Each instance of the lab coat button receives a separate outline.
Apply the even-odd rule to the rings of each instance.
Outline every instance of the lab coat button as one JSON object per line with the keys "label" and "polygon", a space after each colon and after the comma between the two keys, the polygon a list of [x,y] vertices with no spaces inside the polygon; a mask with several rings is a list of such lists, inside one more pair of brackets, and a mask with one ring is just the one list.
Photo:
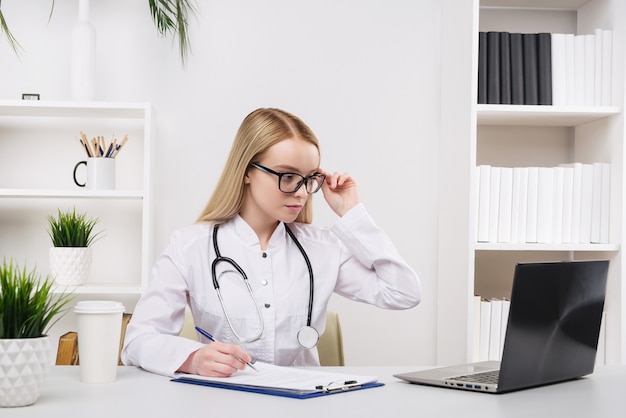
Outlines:
{"label": "lab coat button", "polygon": [[268,284],[268,281],[266,280],[262,280],[261,283],[264,287],[265,286]]}
{"label": "lab coat button", "polygon": [[270,308],[271,304],[267,303],[264,304],[265,308]]}
{"label": "lab coat button", "polygon": [[262,255],[263,258],[267,258],[267,253],[265,252],[263,252]]}

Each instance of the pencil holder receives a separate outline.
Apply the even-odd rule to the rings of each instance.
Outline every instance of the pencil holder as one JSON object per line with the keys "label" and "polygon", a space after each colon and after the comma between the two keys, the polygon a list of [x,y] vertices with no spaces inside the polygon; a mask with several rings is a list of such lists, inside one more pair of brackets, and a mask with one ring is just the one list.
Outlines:
{"label": "pencil holder", "polygon": [[[73,173],[73,179],[76,185],[80,187],[84,187],[91,190],[111,190],[115,189],[115,158],[97,157],[95,158],[89,158],[85,161],[80,161],[75,165]],[[79,168],[83,163],[86,167],[86,181],[82,183],[77,179],[77,172]]]}

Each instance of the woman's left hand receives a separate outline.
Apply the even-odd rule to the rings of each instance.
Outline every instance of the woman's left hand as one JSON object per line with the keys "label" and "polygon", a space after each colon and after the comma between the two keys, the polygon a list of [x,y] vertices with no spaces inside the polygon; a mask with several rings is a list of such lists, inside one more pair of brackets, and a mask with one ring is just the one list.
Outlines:
{"label": "woman's left hand", "polygon": [[337,215],[341,217],[360,202],[357,184],[353,177],[346,173],[331,173],[319,168],[319,172],[325,175],[326,179],[322,187],[322,191],[325,199],[330,207]]}

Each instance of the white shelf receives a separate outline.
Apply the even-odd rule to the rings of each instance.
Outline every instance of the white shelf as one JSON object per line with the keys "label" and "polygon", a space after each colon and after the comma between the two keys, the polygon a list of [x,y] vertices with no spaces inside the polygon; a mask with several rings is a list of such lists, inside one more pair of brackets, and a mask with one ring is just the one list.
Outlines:
{"label": "white shelf", "polygon": [[619,244],[548,244],[534,243],[518,244],[496,243],[474,243],[474,249],[478,251],[559,251],[592,252],[613,252],[621,250]]}
{"label": "white shelf", "polygon": [[567,107],[545,106],[481,104],[477,106],[477,125],[525,126],[568,126],[573,127],[621,113],[620,107]]}
{"label": "white shelf", "polygon": [[[103,233],[94,244],[94,253],[91,274],[87,284],[70,288],[76,294],[139,295],[147,283],[153,259],[151,174],[153,111],[150,103],[0,100],[0,152],[3,158],[0,194],[0,255],[15,258],[31,267],[36,266],[39,273],[47,276],[49,268],[48,256],[49,238],[46,232],[46,218],[58,209],[74,206],[77,210],[99,219],[98,230]],[[129,133],[129,140],[122,154],[116,158],[116,190],[91,190],[76,186],[72,180],[72,167],[87,156],[73,137],[83,131],[89,136],[117,133],[121,130]]]}
{"label": "white shelf", "polygon": [[480,0],[480,7],[508,8],[543,9],[562,10],[576,10],[588,3],[591,0]]}
{"label": "white shelf", "polygon": [[[608,258],[610,262],[606,304],[606,334],[604,358],[608,364],[626,364],[626,280],[623,276],[626,260],[621,244],[624,238],[624,197],[626,193],[626,164],[623,149],[626,132],[624,86],[626,82],[626,54],[624,50],[626,19],[626,0],[446,0],[443,4],[441,59],[441,106],[439,178],[439,249],[437,315],[437,364],[452,364],[475,360],[473,295],[477,292],[505,293],[511,283],[514,264],[519,262],[553,260],[563,257],[562,251],[571,259]],[[497,166],[550,166],[572,162],[602,162],[611,163],[610,244],[517,244],[476,242],[478,188],[475,172],[477,164]],[[580,106],[545,106],[478,104],[478,31],[509,31],[534,33],[539,26],[542,32],[586,34],[597,28],[613,30],[613,42],[611,106],[596,107]],[[498,137],[510,137],[511,141],[497,141]]]}
{"label": "white shelf", "polygon": [[109,295],[140,295],[143,287],[139,286],[108,285],[90,284],[85,284],[80,286],[56,286],[52,289],[55,294],[66,293],[70,293],[76,295],[90,295],[94,294]]}
{"label": "white shelf", "polygon": [[5,188],[0,190],[0,198],[65,198],[88,199],[143,199],[144,195],[144,191],[140,190],[88,190],[40,189],[19,189]]}
{"label": "white shelf", "polygon": [[0,100],[0,116],[46,117],[55,118],[65,117],[78,118],[116,118],[143,119],[151,107],[150,103],[84,102],[64,101]]}

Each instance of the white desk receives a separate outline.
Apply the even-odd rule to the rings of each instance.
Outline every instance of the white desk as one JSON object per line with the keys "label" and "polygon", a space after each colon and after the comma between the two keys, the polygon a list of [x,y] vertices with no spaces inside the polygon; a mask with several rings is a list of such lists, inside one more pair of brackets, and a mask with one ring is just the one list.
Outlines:
{"label": "white desk", "polygon": [[76,417],[98,418],[137,417],[248,417],[341,418],[380,417],[385,418],[408,417],[548,417],[626,417],[626,367],[599,368],[589,377],[564,383],[500,395],[467,392],[409,384],[394,378],[391,374],[415,370],[410,367],[334,367],[329,369],[349,373],[378,376],[386,385],[382,387],[302,400],[170,382],[169,378],[149,373],[133,367],[120,367],[116,382],[107,384],[84,384],[79,381],[79,368],[74,366],[54,366],[47,379],[45,388],[39,400],[32,406],[16,408],[0,408],[0,416],[13,418]]}

